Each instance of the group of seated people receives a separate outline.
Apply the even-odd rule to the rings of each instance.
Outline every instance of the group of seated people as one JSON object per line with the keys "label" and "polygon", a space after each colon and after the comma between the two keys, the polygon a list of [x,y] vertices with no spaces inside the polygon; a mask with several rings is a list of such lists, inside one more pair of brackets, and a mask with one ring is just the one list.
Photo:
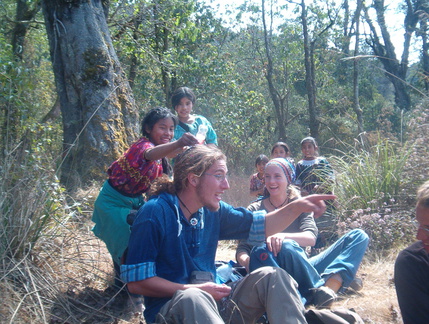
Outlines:
{"label": "group of seated people", "polygon": [[[165,108],[154,108],[147,113],[142,122],[142,137],[136,142],[116,161],[108,168],[108,177],[94,205],[94,234],[104,241],[112,257],[118,284],[124,283],[130,296],[144,296],[144,315],[147,323],[254,323],[264,314],[270,323],[307,323],[306,306],[328,307],[335,301],[336,293],[346,289],[353,281],[368,244],[368,237],[362,230],[356,229],[346,234],[319,254],[309,257],[304,247],[316,245],[319,229],[315,221],[326,213],[326,201],[334,201],[335,195],[315,190],[306,192],[304,197],[295,186],[298,166],[290,159],[280,157],[269,160],[263,168],[264,191],[256,194],[261,198],[245,208],[235,208],[222,201],[222,196],[229,188],[227,158],[217,147],[216,135],[210,124],[204,117],[191,114],[195,97],[189,88],[181,87],[173,94],[172,103],[178,117]],[[219,240],[239,240],[236,259],[249,273],[239,280],[231,283],[218,283],[215,263],[216,251]],[[194,136],[199,127],[194,123],[200,123],[210,127],[204,129],[205,140]],[[174,158],[173,170],[169,165],[168,158]],[[181,126],[185,132],[174,132]],[[310,139],[310,146],[318,146]]]}
{"label": "group of seated people", "polygon": [[[284,142],[277,142],[272,146],[271,151],[270,158],[281,158],[285,159],[292,169],[293,175],[293,179],[290,184],[295,186],[299,191],[302,196],[317,193],[332,193],[332,189],[335,181],[334,172],[330,164],[326,158],[319,155],[319,148],[316,140],[312,137],[305,137],[301,142],[301,148],[302,158],[296,164],[292,157],[290,147]],[[336,221],[333,201],[327,201],[327,211],[320,217],[316,221],[318,232],[315,244],[311,245],[310,255],[313,256],[319,253],[325,246],[334,242],[337,238]],[[255,165],[257,172],[252,175],[250,179],[250,196],[260,199],[267,195],[264,180],[264,168],[270,159],[262,153],[256,158]]]}
{"label": "group of seated people", "polygon": [[[296,218],[293,223],[279,233],[268,237],[265,245],[255,246],[245,241],[240,242],[237,249],[236,260],[250,272],[262,266],[268,266],[280,267],[286,270],[298,283],[298,289],[305,303],[310,303],[319,307],[328,307],[335,301],[337,291],[348,287],[354,278],[368,245],[368,236],[364,231],[357,229],[350,231],[325,250],[317,255],[309,258],[305,248],[315,245],[318,234],[318,230],[313,215],[308,213],[303,213]],[[273,158],[265,164],[264,171],[265,196],[249,205],[247,209],[253,212],[262,210],[268,213],[276,210],[301,197],[301,193],[295,185],[295,168],[284,158]]]}

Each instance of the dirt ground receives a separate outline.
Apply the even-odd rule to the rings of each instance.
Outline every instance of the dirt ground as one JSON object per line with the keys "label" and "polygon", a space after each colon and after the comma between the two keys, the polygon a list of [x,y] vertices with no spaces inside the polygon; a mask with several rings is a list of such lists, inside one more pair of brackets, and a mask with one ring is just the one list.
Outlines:
{"label": "dirt ground", "polygon": [[[112,288],[113,278],[113,268],[110,264],[110,260],[106,257],[107,251],[101,242],[96,239],[92,239],[92,252],[88,252],[96,258],[89,257],[87,263],[74,264],[74,262],[68,262],[69,270],[62,275],[67,276],[68,287],[64,294],[60,295],[51,310],[51,323],[140,323],[145,323],[141,315],[135,312],[131,306],[127,303],[128,299],[126,295]],[[339,300],[332,307],[344,307],[355,310],[363,319],[365,323],[401,323],[400,315],[393,283],[393,271],[394,253],[384,258],[370,261],[366,258],[358,273],[358,277],[362,278],[364,286],[361,291],[340,296]],[[223,261],[234,260],[234,243],[229,241],[221,244],[218,250],[217,259]],[[98,253],[93,252],[98,249]],[[69,281],[73,277],[73,282]]]}
{"label": "dirt ground", "polygon": [[[394,262],[397,252],[393,252],[382,258],[377,258],[373,256],[365,258],[358,272],[357,276],[363,280],[363,289],[358,292],[349,292],[340,296],[337,302],[331,308],[342,307],[355,310],[361,316],[365,323],[381,324],[396,323],[402,323],[400,313],[393,281],[393,270]],[[218,260],[234,260],[234,253],[233,246],[227,244],[218,248]]]}
{"label": "dirt ground", "polygon": [[[92,223],[90,219],[91,211],[87,211],[87,217],[77,220],[76,227],[55,243],[56,248],[62,257],[54,260],[41,257],[51,269],[56,269],[57,277],[54,282],[60,282],[61,292],[55,295],[52,301],[52,307],[48,312],[51,318],[50,323],[145,323],[141,315],[128,305],[126,294],[112,287],[113,283],[113,269],[109,255],[103,243],[95,237],[91,231]],[[402,323],[393,282],[393,266],[397,251],[392,251],[388,256],[378,257],[371,252],[365,257],[357,276],[363,279],[363,289],[358,292],[342,295],[332,307],[344,307],[355,310],[363,319],[365,323]],[[236,188],[224,196],[224,200],[236,206],[246,206],[250,201],[247,191],[247,180],[233,179],[231,186]],[[216,259],[224,261],[235,260],[235,241],[220,242]]]}

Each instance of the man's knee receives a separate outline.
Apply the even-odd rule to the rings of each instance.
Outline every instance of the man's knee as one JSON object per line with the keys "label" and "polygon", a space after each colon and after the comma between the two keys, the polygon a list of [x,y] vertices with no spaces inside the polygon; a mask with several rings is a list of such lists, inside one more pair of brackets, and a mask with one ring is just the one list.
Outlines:
{"label": "man's knee", "polygon": [[297,282],[284,270],[282,268],[276,267],[266,266],[257,269],[251,272],[249,276],[254,276],[258,281],[264,278],[269,278],[270,280],[281,281],[285,283],[289,283],[293,287],[297,288],[298,286]]}
{"label": "man's knee", "polygon": [[181,301],[182,302],[198,303],[199,300],[203,299],[212,298],[211,295],[204,291],[198,288],[188,288],[190,289],[180,290],[176,291],[175,296],[174,294],[173,299],[176,299]]}
{"label": "man's knee", "polygon": [[265,267],[261,267],[255,270],[250,273],[251,276],[257,276],[261,277],[275,273],[278,268],[270,266],[263,266]]}

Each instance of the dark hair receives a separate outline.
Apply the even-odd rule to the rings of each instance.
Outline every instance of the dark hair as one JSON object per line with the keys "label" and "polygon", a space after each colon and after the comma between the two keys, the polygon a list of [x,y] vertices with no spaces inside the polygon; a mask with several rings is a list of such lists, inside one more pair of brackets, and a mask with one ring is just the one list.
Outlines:
{"label": "dark hair", "polygon": [[269,160],[267,156],[263,154],[262,154],[258,156],[255,161],[255,166],[256,166],[262,162],[268,163]]}
{"label": "dark hair", "polygon": [[186,87],[180,87],[176,89],[172,95],[171,100],[172,105],[173,109],[180,103],[181,99],[186,97],[187,98],[194,104],[195,104],[196,98],[195,94],[193,92],[190,88]]}
{"label": "dark hair", "polygon": [[278,142],[274,144],[271,150],[271,154],[272,156],[274,149],[275,151],[275,148],[279,147],[283,147],[286,153],[289,153],[290,151],[289,147],[286,143],[282,142]]}
{"label": "dark hair", "polygon": [[315,156],[317,156],[319,155],[319,151],[318,146],[316,140],[312,137],[310,136],[305,138],[301,141],[300,146],[301,144],[301,148],[304,143],[310,143],[314,146],[315,150]]}
{"label": "dark hair", "polygon": [[316,141],[315,138],[309,136],[309,137],[304,138],[301,142],[300,144],[302,145],[304,143],[308,142],[313,144],[315,148],[316,147],[318,146]]}
{"label": "dark hair", "polygon": [[172,118],[175,126],[178,124],[178,120],[176,116],[168,109],[164,107],[155,107],[157,108],[152,108],[144,117],[141,124],[141,131],[142,135],[148,137],[149,135],[146,130],[147,129],[152,130],[153,127],[159,120],[167,118]]}

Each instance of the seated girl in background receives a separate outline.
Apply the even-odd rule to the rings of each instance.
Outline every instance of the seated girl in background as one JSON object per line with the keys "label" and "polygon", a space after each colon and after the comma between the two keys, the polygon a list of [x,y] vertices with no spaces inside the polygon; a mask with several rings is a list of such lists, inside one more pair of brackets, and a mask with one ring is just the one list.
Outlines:
{"label": "seated girl in background", "polygon": [[286,143],[282,142],[276,142],[271,149],[271,158],[288,158],[292,160],[291,157],[291,152],[288,145]]}
{"label": "seated girl in background", "polygon": [[289,147],[286,143],[282,142],[276,142],[271,149],[271,154],[270,158],[272,159],[277,158],[283,158],[287,160],[293,169],[295,174],[295,162],[293,158],[291,156],[291,152]]}
{"label": "seated girl in background", "polygon": [[264,170],[265,166],[268,161],[268,157],[263,154],[261,154],[256,158],[255,165],[257,172],[253,174],[250,178],[250,195],[254,197],[263,196],[264,192]]}
{"label": "seated girl in background", "polygon": [[[314,257],[308,258],[306,253],[302,247],[311,246],[315,244],[318,231],[312,214],[304,213],[280,233],[267,237],[265,245],[252,247],[246,240],[239,243],[236,253],[237,262],[246,268],[250,272],[262,266],[269,266],[280,267],[287,271],[298,283],[298,289],[305,302],[321,307],[329,307],[336,298],[336,293],[342,288],[348,287],[354,278],[368,245],[368,235],[360,229],[353,230],[346,234],[325,251]],[[282,158],[277,158],[269,161],[266,165],[264,173],[265,185],[268,192],[268,196],[246,207],[252,211],[263,210],[271,212],[300,197],[299,191],[292,184],[294,175],[291,166]]]}
{"label": "seated girl in background", "polygon": [[200,115],[195,115],[191,114],[194,105],[196,101],[196,96],[189,87],[179,87],[174,92],[171,99],[172,105],[177,114],[179,121],[175,128],[174,135],[175,140],[179,139],[184,133],[188,132],[198,137],[201,144],[204,144],[216,146],[218,145],[216,132],[214,130],[210,122],[204,117]]}
{"label": "seated girl in background", "polygon": [[107,172],[108,176],[95,202],[92,220],[95,224],[93,231],[96,236],[104,241],[113,260],[117,276],[119,276],[119,268],[122,255],[127,247],[130,234],[130,226],[127,222],[127,216],[134,210],[138,210],[144,203],[143,195],[149,188],[153,180],[160,177],[163,173],[169,175],[171,168],[165,157],[172,152],[197,143],[197,139],[191,133],[184,133],[179,140],[171,142],[174,134],[174,129],[177,123],[177,119],[168,108],[154,108],[149,111],[143,119],[141,127],[142,137],[133,144],[119,159],[112,163]]}
{"label": "seated girl in background", "polygon": [[334,179],[334,173],[327,159],[321,156],[318,156],[318,151],[319,149],[315,140],[313,137],[306,137],[301,142],[301,148],[303,159],[298,162],[296,166],[296,185],[300,187],[302,195],[304,196],[315,193],[324,193],[331,190],[325,189],[329,183],[333,183]]}
{"label": "seated girl in background", "polygon": [[[332,193],[332,186],[334,182],[334,173],[332,168],[327,159],[321,156],[318,156],[318,147],[316,141],[313,137],[306,137],[301,142],[301,149],[303,157],[296,165],[296,179],[295,184],[300,188],[302,197],[308,195],[315,193]],[[319,232],[318,242],[316,244],[313,250],[313,254],[318,252],[319,249],[336,239],[336,232],[335,227],[336,221],[333,212],[332,202],[327,202],[328,208],[324,215],[318,218],[316,222]]]}

